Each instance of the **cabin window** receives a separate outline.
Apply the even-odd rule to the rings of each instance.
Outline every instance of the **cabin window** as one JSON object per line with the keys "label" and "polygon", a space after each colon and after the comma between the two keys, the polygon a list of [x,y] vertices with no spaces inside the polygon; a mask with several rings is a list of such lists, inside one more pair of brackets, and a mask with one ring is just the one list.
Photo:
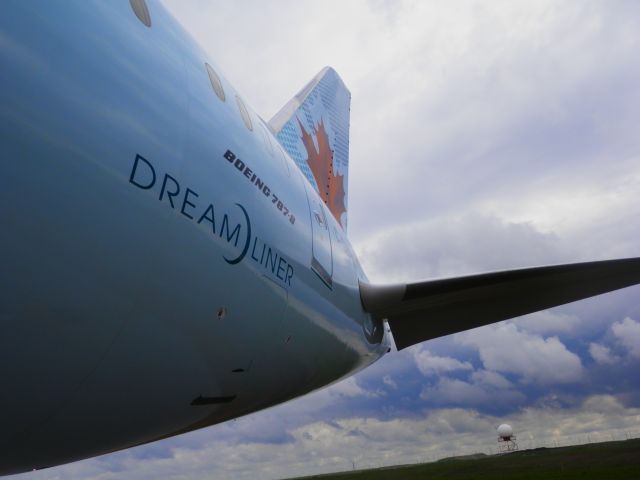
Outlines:
{"label": "cabin window", "polygon": [[217,96],[221,101],[225,101],[225,93],[221,82],[219,77],[212,67],[207,63],[205,64],[211,84],[214,91]]}
{"label": "cabin window", "polygon": [[130,0],[130,4],[135,14],[142,23],[146,26],[151,28],[151,20],[149,11],[147,6],[145,0]]}
{"label": "cabin window", "polygon": [[239,96],[236,95],[236,99],[239,110],[243,121],[247,128],[252,131],[253,129],[252,122],[248,111],[244,103]]}

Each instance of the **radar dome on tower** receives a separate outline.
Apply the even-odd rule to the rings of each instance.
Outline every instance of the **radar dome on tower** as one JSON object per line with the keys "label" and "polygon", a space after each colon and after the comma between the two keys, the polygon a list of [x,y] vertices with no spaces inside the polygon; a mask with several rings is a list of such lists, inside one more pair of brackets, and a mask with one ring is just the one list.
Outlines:
{"label": "radar dome on tower", "polygon": [[511,426],[507,424],[502,424],[497,428],[498,438],[498,451],[501,453],[506,453],[518,450],[519,448],[516,442],[516,437]]}
{"label": "radar dome on tower", "polygon": [[513,430],[511,426],[507,424],[502,424],[497,428],[498,434],[499,436],[504,439],[509,439],[512,435],[513,437]]}

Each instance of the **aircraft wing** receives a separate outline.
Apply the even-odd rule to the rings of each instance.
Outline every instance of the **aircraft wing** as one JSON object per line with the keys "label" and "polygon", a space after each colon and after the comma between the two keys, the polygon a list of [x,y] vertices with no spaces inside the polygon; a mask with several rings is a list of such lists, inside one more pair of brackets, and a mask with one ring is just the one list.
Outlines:
{"label": "aircraft wing", "polygon": [[399,350],[423,341],[534,312],[640,283],[640,258],[634,258],[531,268],[486,273],[461,277],[433,280],[410,284],[382,285],[360,284],[360,293],[364,308],[377,319],[387,319]]}

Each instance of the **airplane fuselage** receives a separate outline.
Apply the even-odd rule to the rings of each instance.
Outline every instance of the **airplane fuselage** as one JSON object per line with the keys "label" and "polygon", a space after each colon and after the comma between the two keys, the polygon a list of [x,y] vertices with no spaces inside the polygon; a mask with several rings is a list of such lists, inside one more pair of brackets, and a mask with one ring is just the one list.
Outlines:
{"label": "airplane fuselage", "polygon": [[[0,3],[0,125],[2,203],[0,337],[0,426],[0,475],[41,468],[135,445],[231,419],[302,395],[369,365],[388,350],[388,338],[368,339],[371,317],[363,310],[357,285],[365,276],[344,232],[259,116],[247,109],[251,130],[243,120],[234,88],[223,78],[224,101],[214,93],[205,63],[214,65],[160,6],[152,3],[152,27],[146,27],[133,13],[129,2],[31,2],[5,1]],[[315,214],[322,215],[329,238],[313,238]],[[325,276],[311,268],[312,257],[323,259]]]}

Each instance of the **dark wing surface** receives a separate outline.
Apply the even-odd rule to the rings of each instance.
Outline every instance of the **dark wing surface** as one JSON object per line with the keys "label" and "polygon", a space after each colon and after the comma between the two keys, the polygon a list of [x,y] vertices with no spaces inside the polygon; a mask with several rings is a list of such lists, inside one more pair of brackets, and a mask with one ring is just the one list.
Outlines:
{"label": "dark wing surface", "polygon": [[399,350],[423,341],[534,312],[640,283],[640,258],[623,259],[530,268],[486,273],[461,277],[433,280],[410,284],[382,285],[360,284],[360,290],[363,306],[377,320],[387,319]]}

